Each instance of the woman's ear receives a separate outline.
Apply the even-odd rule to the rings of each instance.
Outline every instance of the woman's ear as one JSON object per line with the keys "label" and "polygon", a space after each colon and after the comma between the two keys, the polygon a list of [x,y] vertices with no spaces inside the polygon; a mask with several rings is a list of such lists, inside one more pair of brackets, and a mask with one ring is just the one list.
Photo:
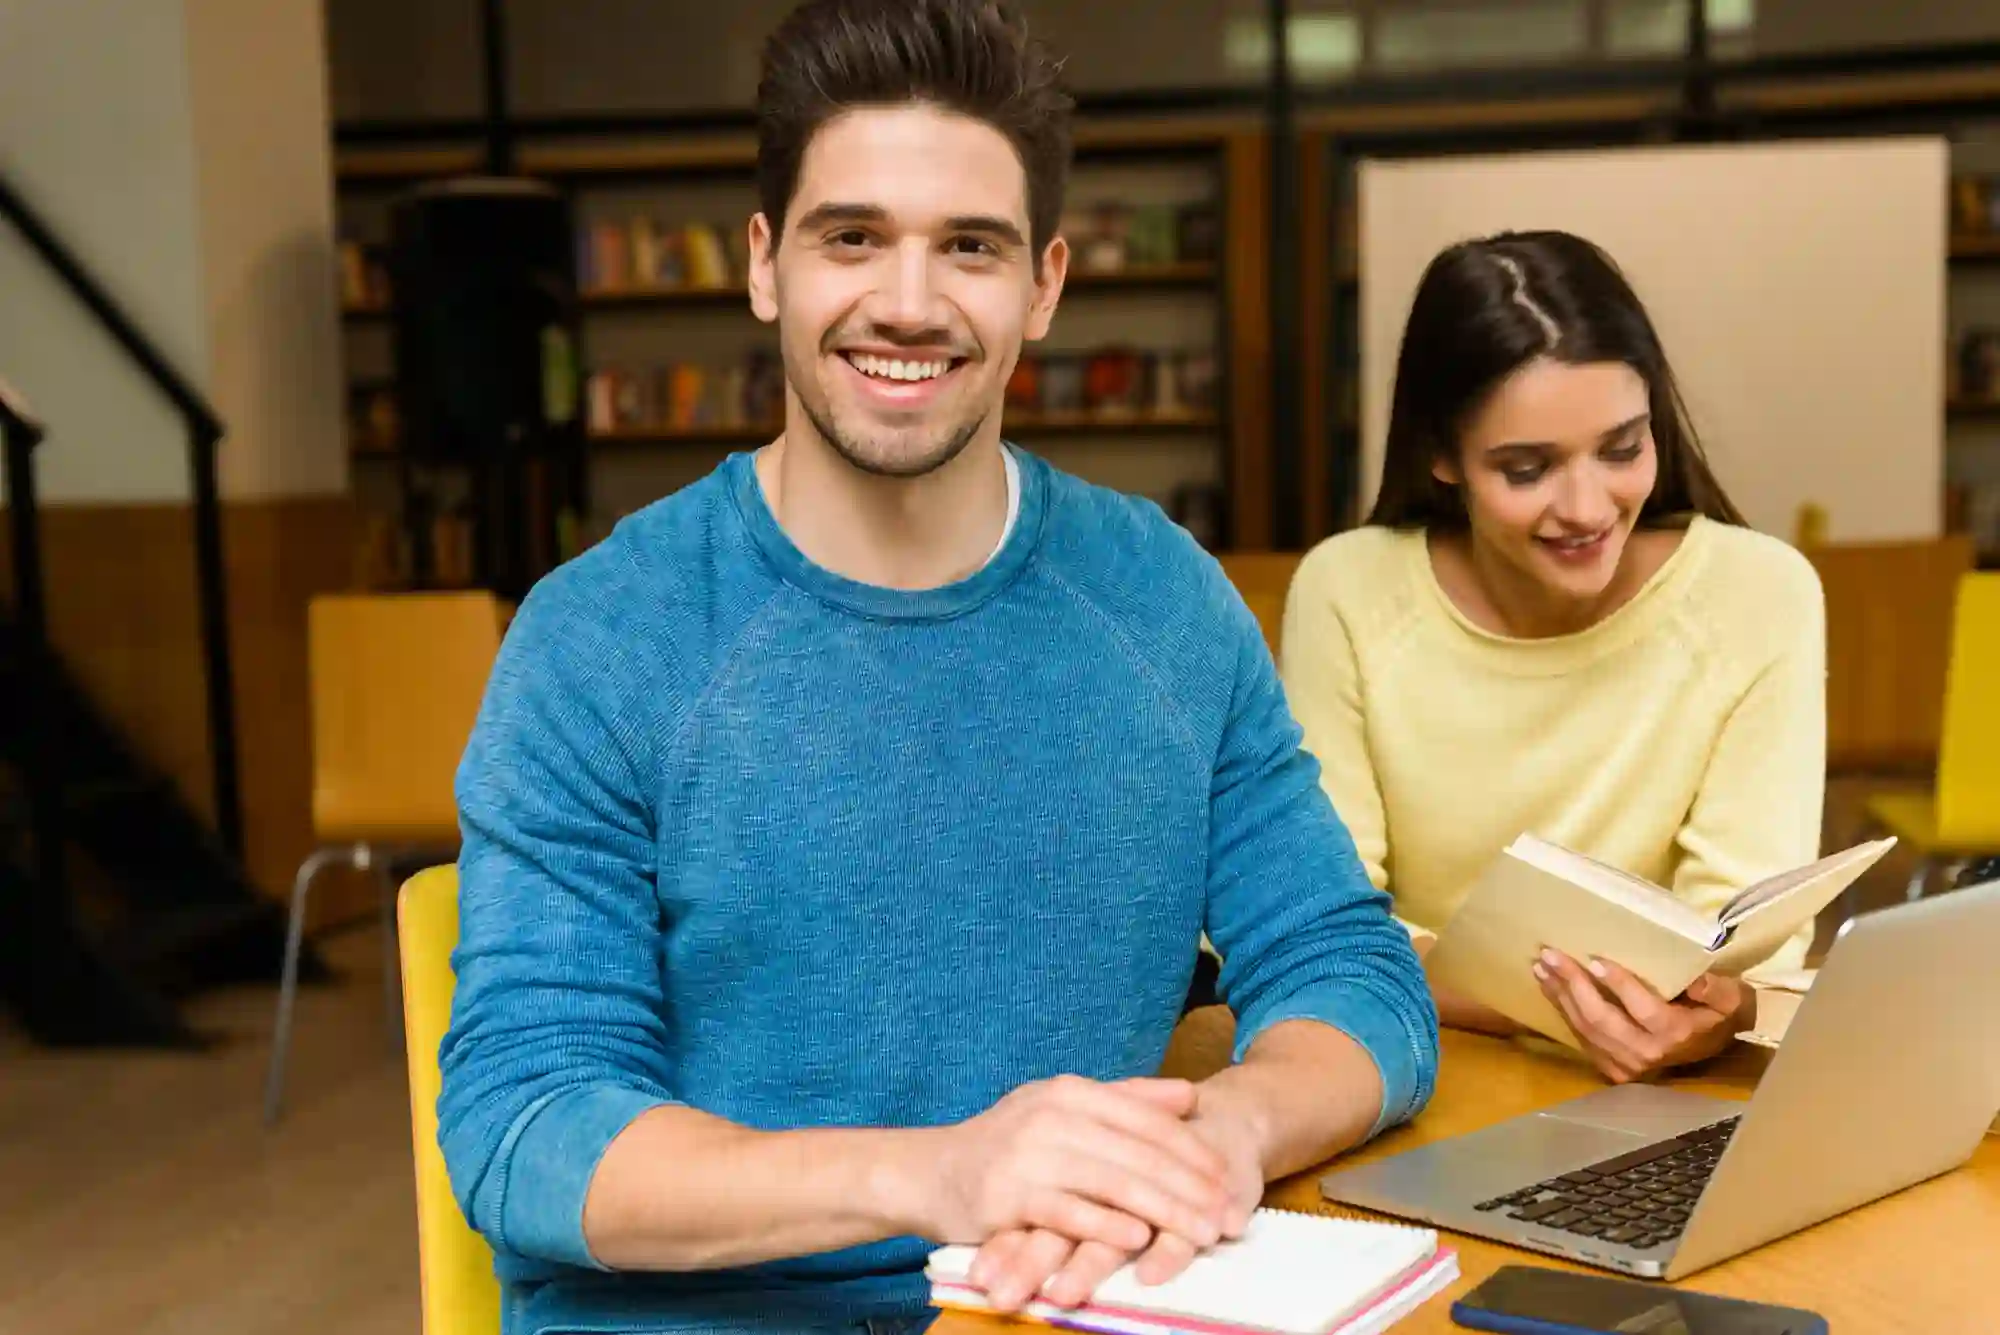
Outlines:
{"label": "woman's ear", "polygon": [[1431,475],[1437,481],[1448,486],[1457,486],[1463,484],[1463,474],[1456,461],[1446,454],[1438,453],[1433,456]]}

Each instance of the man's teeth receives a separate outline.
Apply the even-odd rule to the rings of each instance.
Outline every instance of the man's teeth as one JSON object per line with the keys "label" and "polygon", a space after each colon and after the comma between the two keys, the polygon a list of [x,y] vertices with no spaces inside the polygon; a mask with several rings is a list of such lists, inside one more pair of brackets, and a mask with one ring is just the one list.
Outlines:
{"label": "man's teeth", "polygon": [[946,360],[927,361],[892,359],[851,352],[847,357],[857,369],[870,376],[901,381],[921,381],[939,376],[949,369],[950,363]]}

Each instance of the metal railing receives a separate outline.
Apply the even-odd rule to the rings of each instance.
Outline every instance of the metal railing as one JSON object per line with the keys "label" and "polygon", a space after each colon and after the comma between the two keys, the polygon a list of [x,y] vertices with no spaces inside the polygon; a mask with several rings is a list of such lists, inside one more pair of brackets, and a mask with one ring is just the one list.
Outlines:
{"label": "metal railing", "polygon": [[[205,681],[213,802],[220,841],[239,862],[244,851],[233,682],[221,542],[217,450],[226,429],[211,405],[160,352],[5,178],[0,176],[0,212],[180,415],[185,427],[192,489],[197,588]],[[22,578],[23,524],[35,550],[29,558],[39,582],[40,562],[32,477],[27,478],[29,503],[22,505],[16,487],[14,452],[10,447],[7,463],[13,521],[17,579]],[[43,618],[42,590],[36,588],[35,616]]]}

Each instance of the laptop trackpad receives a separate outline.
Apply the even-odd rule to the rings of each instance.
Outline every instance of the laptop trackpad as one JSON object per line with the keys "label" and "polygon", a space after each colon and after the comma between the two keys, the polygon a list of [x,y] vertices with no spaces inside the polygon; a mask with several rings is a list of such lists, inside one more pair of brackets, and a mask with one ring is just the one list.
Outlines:
{"label": "laptop trackpad", "polygon": [[1610,1088],[1546,1109],[1538,1117],[1556,1120],[1574,1127],[1591,1127],[1637,1135],[1645,1143],[1668,1139],[1742,1110],[1710,1097],[1662,1086],[1635,1084]]}
{"label": "laptop trackpad", "polygon": [[1548,1113],[1523,1117],[1505,1128],[1504,1146],[1498,1153],[1524,1168],[1528,1176],[1547,1176],[1583,1167],[1642,1147],[1655,1137],[1570,1120]]}
{"label": "laptop trackpad", "polygon": [[1430,1209],[1452,1204],[1467,1206],[1630,1151],[1646,1143],[1645,1139],[1628,1133],[1532,1114],[1331,1175],[1334,1197],[1368,1205],[1376,1201],[1417,1202]]}

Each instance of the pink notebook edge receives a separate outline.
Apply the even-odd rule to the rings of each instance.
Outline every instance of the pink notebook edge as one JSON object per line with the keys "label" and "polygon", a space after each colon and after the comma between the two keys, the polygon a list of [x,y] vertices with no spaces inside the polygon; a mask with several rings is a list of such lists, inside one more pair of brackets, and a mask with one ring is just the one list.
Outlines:
{"label": "pink notebook edge", "polygon": [[[1080,1331],[1127,1335],[1130,1325],[1145,1326],[1166,1335],[1271,1335],[1265,1328],[1222,1324],[1137,1309],[1089,1304],[1071,1309],[1033,1302],[1030,1320]],[[1361,1327],[1414,1292],[1428,1288],[1419,1301],[1427,1300],[1457,1276],[1457,1250],[1441,1244],[1423,1259],[1390,1280],[1348,1319],[1315,1335],[1337,1335]],[[1006,1317],[1012,1314],[995,1313],[984,1305],[981,1290],[953,1281],[932,1281],[933,1305],[979,1314]],[[1116,1328],[1089,1324],[1092,1314],[1120,1323]],[[939,1295],[968,1297],[971,1303],[937,1302]]]}

